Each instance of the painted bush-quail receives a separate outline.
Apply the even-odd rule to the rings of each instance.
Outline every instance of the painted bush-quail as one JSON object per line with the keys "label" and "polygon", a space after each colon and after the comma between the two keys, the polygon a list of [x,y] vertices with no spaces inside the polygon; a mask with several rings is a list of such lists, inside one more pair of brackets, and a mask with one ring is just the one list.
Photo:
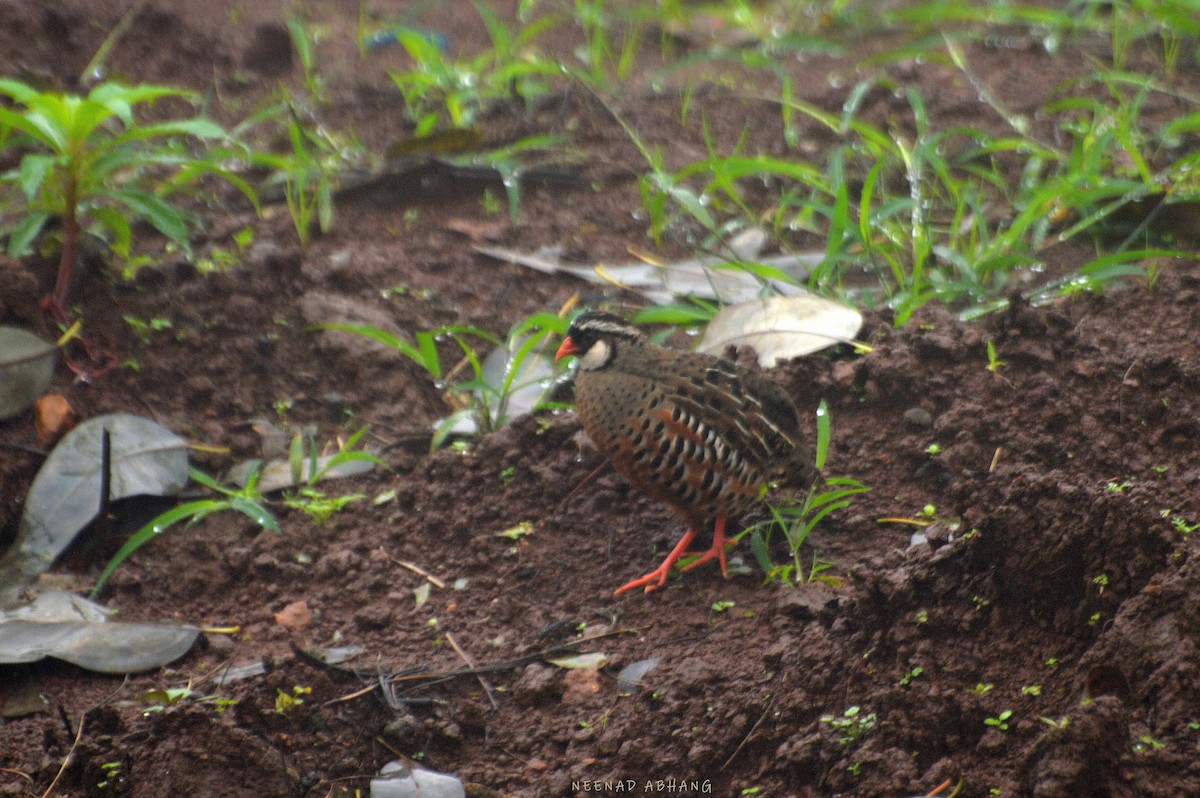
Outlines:
{"label": "painted bush-quail", "polygon": [[575,392],[577,410],[584,429],[613,465],[633,486],[671,506],[683,519],[688,530],[657,569],[615,590],[614,596],[644,585],[646,593],[663,586],[672,568],[707,524],[713,523],[712,546],[684,571],[716,558],[726,578],[726,519],[742,514],[760,500],[763,487],[790,467],[801,434],[796,406],[781,388],[758,374],[713,356],[665,349],[651,342],[640,330],[614,314],[588,311],[575,319],[555,357],[580,356]]}

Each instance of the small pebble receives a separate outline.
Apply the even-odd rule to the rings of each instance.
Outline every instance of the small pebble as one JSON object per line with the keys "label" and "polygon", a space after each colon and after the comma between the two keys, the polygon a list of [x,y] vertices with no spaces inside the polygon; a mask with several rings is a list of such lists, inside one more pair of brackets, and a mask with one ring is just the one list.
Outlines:
{"label": "small pebble", "polygon": [[903,414],[904,419],[909,425],[919,428],[928,428],[932,426],[933,420],[932,414],[923,408],[919,407],[912,407]]}

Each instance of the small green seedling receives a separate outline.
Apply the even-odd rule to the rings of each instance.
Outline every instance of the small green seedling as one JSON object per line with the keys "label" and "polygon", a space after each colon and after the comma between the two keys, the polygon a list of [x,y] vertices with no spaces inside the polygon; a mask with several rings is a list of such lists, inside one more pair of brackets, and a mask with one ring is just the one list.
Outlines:
{"label": "small green seedling", "polygon": [[[773,520],[754,525],[738,535],[738,540],[747,533],[751,533],[751,549],[768,582],[778,580],[785,584],[796,586],[821,578],[820,573],[832,566],[814,555],[808,568],[802,561],[802,547],[817,524],[832,513],[851,506],[856,495],[870,491],[869,487],[850,477],[831,477],[823,480],[825,490],[817,492],[823,478],[817,476],[800,506],[778,506],[767,504]],[[831,424],[827,404],[822,400],[817,409],[817,440],[815,464],[818,473],[824,469],[831,438]],[[791,562],[777,566],[771,559],[769,549],[771,537],[776,530],[781,530],[788,545]]]}
{"label": "small green seedling", "polygon": [[841,716],[826,715],[821,717],[820,722],[828,724],[839,732],[838,742],[844,746],[855,742],[875,727],[876,723],[876,713],[862,714],[861,707],[857,705],[853,705],[843,712]]}
{"label": "small green seedling", "polygon": [[285,714],[295,709],[304,704],[303,696],[308,695],[312,693],[312,687],[296,686],[293,687],[291,692],[285,692],[282,688],[277,688],[277,695],[275,701],[275,712],[279,714]]}
{"label": "small green seedling", "polygon": [[121,316],[143,345],[150,345],[152,332],[170,329],[173,325],[170,319],[155,317],[147,321],[130,315]]}
{"label": "small green seedling", "polygon": [[986,342],[988,362],[986,369],[995,375],[999,376],[999,370],[1007,365],[1005,361],[999,359],[995,345],[991,339]]}
{"label": "small green seedling", "polygon": [[1148,735],[1141,735],[1133,746],[1134,753],[1143,754],[1164,749],[1166,744]]}
{"label": "small green seedling", "polygon": [[535,533],[535,526],[531,521],[523,520],[517,524],[501,532],[497,533],[497,537],[503,537],[515,541],[520,540]]}
{"label": "small green seedling", "polygon": [[368,498],[365,494],[356,493],[336,497],[330,496],[316,487],[317,483],[340,466],[352,462],[367,462],[386,469],[387,465],[374,454],[356,448],[368,430],[363,427],[349,437],[337,453],[322,462],[315,439],[309,439],[307,448],[305,435],[298,433],[292,439],[289,451],[289,465],[291,469],[292,483],[296,488],[285,493],[284,502],[289,508],[298,509],[309,515],[317,526],[325,524],[332,516],[349,504]]}
{"label": "small green seedling", "polygon": [[115,791],[125,786],[125,779],[123,773],[123,763],[114,761],[101,764],[101,770],[104,775],[104,779],[97,783],[97,788],[101,790],[111,790]]}
{"label": "small green seedling", "polygon": [[1186,538],[1198,529],[1200,529],[1200,523],[1190,523],[1184,518],[1179,515],[1172,519],[1172,524],[1176,531]]}
{"label": "small green seedling", "polygon": [[1008,722],[1013,713],[1010,709],[1001,712],[998,716],[985,718],[984,724],[996,728],[1001,731],[1007,731],[1009,728]]}

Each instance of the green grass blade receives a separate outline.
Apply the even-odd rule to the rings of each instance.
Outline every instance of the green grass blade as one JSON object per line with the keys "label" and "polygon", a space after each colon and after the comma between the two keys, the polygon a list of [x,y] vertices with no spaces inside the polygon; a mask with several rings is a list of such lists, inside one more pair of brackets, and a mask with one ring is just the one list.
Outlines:
{"label": "green grass blade", "polygon": [[89,595],[94,600],[110,576],[126,559],[144,545],[179,521],[190,518],[194,519],[227,508],[229,504],[223,500],[203,499],[178,506],[161,514],[149,522],[132,535],[107,564]]}
{"label": "green grass blade", "polygon": [[817,437],[815,467],[819,472],[824,470],[830,442],[831,432],[831,420],[826,401],[822,400],[819,404],[816,412],[817,428]]}

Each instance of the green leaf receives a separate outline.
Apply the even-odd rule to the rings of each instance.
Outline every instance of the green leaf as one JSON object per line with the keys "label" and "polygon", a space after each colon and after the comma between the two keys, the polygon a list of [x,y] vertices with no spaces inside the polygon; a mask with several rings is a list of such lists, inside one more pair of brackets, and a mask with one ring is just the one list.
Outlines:
{"label": "green leaf", "polygon": [[408,342],[391,333],[374,326],[366,325],[339,323],[327,323],[305,328],[309,330],[331,330],[351,333],[368,338],[395,350],[422,366],[428,369],[422,351]]}
{"label": "green leaf", "polygon": [[227,139],[230,135],[218,124],[205,118],[198,117],[190,119],[176,120],[159,123],[135,126],[113,139],[121,144],[175,136],[189,136],[200,139]]}
{"label": "green leaf", "polygon": [[[102,125],[115,115],[121,116],[109,108],[91,101],[79,101],[77,97],[67,96],[64,100],[64,107],[67,111],[64,127],[68,141],[68,152],[78,153],[84,145]],[[125,125],[132,125],[132,119],[121,118]]]}
{"label": "green leaf", "polygon": [[751,536],[751,550],[761,570],[765,573],[769,573],[773,565],[771,561],[766,542],[760,528],[756,527]]}
{"label": "green leaf", "polygon": [[121,211],[110,207],[100,207],[91,209],[90,214],[98,222],[111,234],[111,249],[122,258],[129,258],[131,249],[132,231],[128,219]]}
{"label": "green leaf", "polygon": [[[304,466],[304,438],[301,433],[297,433],[292,438],[290,442],[288,460],[291,475],[292,485],[297,486],[302,484],[305,471]],[[315,474],[315,470],[308,473]]]}
{"label": "green leaf", "polygon": [[318,221],[319,228],[323,234],[328,234],[333,226],[334,203],[330,181],[323,176],[318,184],[316,197]]}
{"label": "green leaf", "polygon": [[219,500],[205,499],[191,502],[171,509],[153,519],[132,535],[107,564],[89,595],[94,600],[112,573],[130,556],[144,545],[179,521],[192,518],[198,515],[204,515],[226,507],[226,502]]}
{"label": "green leaf", "polygon": [[819,404],[816,412],[817,426],[817,441],[815,466],[818,471],[822,471],[825,465],[831,436],[831,420],[826,402],[822,400]]}
{"label": "green leaf", "polygon": [[55,166],[58,159],[54,156],[45,154],[29,153],[22,158],[17,175],[17,179],[27,202],[32,203],[36,198],[41,190],[47,174]]}
{"label": "green leaf", "polygon": [[247,516],[261,527],[275,533],[281,533],[281,529],[275,516],[260,503],[245,496],[235,495],[228,500],[229,509],[235,510]]}
{"label": "green leaf", "polygon": [[13,257],[24,257],[32,253],[31,244],[40,233],[51,216],[49,212],[29,212],[15,224],[9,233],[8,254]]}
{"label": "green leaf", "polygon": [[69,150],[67,133],[64,127],[42,113],[30,111],[22,115],[18,114],[6,113],[0,116],[0,120],[26,133],[49,148],[57,154],[66,154]]}
{"label": "green leaf", "polygon": [[190,247],[186,222],[186,217],[183,212],[170,205],[163,200],[146,192],[128,188],[110,191],[111,196],[124,204],[146,221],[178,245],[186,249]]}
{"label": "green leaf", "polygon": [[88,99],[100,105],[112,108],[116,114],[120,109],[146,103],[152,103],[160,98],[171,97],[192,100],[198,97],[197,93],[188,90],[152,84],[142,84],[131,86],[115,81],[108,81],[95,86],[88,95]]}
{"label": "green leaf", "polygon": [[36,89],[22,82],[9,78],[0,78],[0,93],[10,97],[19,103],[24,105],[28,105],[29,100],[40,93]]}

